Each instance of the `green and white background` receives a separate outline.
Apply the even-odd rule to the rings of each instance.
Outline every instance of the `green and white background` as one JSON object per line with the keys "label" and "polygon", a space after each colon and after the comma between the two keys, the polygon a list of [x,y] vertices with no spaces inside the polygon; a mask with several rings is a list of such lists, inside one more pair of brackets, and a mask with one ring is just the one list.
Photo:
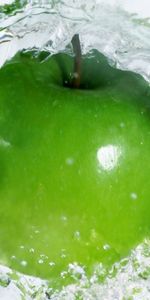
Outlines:
{"label": "green and white background", "polygon": [[[149,117],[150,97],[149,83],[150,77],[150,32],[149,9],[150,5],[148,1],[96,1],[24,1],[1,1],[0,12],[0,66],[0,197],[1,201],[0,212],[0,299],[11,299],[15,300],[26,299],[84,300],[105,299],[109,300],[150,299],[150,243],[149,239],[150,229],[150,121]],[[75,32],[79,32],[84,60],[84,81],[89,83],[89,90],[72,91],[61,86],[62,74],[57,61],[58,56],[62,59],[70,71],[72,51],[70,45],[70,41]],[[89,69],[95,76],[91,77]],[[22,49],[24,53],[18,54]]]}

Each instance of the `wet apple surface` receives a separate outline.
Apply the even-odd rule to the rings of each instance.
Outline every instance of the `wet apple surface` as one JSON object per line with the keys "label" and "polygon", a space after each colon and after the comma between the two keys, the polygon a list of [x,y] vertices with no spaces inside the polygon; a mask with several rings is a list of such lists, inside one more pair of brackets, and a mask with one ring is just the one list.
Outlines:
{"label": "wet apple surface", "polygon": [[[53,57],[43,64],[27,56],[20,56],[0,70],[0,197],[1,201],[0,212],[0,262],[16,270],[60,282],[61,273],[67,269],[69,263],[75,262],[85,266],[87,272],[91,272],[96,264],[102,263],[109,267],[116,261],[128,254],[131,249],[149,235],[150,225],[150,126],[149,103],[149,89],[146,83],[138,76],[128,72],[121,72],[109,67],[105,61],[100,65],[95,58],[85,60],[85,78],[82,86],[86,87],[86,81],[91,89],[73,90],[61,86],[62,80],[62,74],[57,59]],[[95,64],[95,78],[90,72]],[[62,56],[67,61],[68,57]]]}

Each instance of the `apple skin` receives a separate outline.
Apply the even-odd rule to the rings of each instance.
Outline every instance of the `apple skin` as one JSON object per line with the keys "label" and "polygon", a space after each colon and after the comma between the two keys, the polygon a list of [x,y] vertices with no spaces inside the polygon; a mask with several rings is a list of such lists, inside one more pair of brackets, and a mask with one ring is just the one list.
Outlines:
{"label": "apple skin", "polygon": [[[0,197],[1,201],[0,214],[0,262],[21,272],[50,279],[53,283],[61,281],[60,273],[67,269],[69,263],[76,262],[85,266],[86,271],[90,274],[96,264],[101,262],[109,268],[115,262],[129,253],[130,249],[144,238],[149,235],[150,225],[150,144],[149,89],[144,81],[138,76],[131,73],[118,71],[110,68],[104,59],[96,52],[95,58],[85,59],[83,72],[85,76],[82,85],[88,82],[90,90],[73,90],[62,87],[62,74],[58,62],[61,57],[53,57],[48,61],[42,64],[27,56],[20,56],[0,70]],[[61,60],[66,62],[67,73],[71,64],[71,59],[62,54]],[[102,65],[97,64],[98,58]]]}

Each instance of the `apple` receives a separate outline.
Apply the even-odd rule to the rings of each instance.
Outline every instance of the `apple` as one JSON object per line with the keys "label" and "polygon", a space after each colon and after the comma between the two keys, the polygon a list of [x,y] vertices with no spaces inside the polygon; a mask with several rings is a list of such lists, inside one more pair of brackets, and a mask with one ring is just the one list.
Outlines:
{"label": "apple", "polygon": [[83,57],[80,89],[74,89],[67,87],[73,62],[71,57],[64,54],[55,55],[40,65],[38,58],[32,58],[27,54],[20,54],[0,70],[0,197],[1,201],[0,212],[0,263],[24,273],[50,279],[53,284],[61,282],[61,273],[67,269],[69,264],[75,262],[84,267],[87,273],[91,274],[97,264],[102,263],[108,268],[116,261],[128,254],[130,250],[144,238],[149,235],[150,223],[150,129],[149,87],[140,76],[127,72],[116,70],[109,66],[105,58],[94,50],[90,57]]}

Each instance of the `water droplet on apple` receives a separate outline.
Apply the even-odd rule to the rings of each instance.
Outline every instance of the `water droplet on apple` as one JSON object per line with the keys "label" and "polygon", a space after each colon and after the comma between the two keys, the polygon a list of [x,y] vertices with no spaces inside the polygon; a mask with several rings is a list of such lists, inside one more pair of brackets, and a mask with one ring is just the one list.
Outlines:
{"label": "water droplet on apple", "polygon": [[43,264],[44,262],[44,260],[43,259],[39,259],[38,262],[39,264]]}
{"label": "water droplet on apple", "polygon": [[66,277],[67,273],[68,272],[65,271],[61,272],[60,276],[62,276],[60,277],[64,279]]}
{"label": "water droplet on apple", "polygon": [[20,249],[24,250],[22,249],[26,248],[22,245],[20,247]]}
{"label": "water droplet on apple", "polygon": [[34,253],[35,252],[34,248],[30,248],[29,251],[30,253]]}
{"label": "water droplet on apple", "polygon": [[104,251],[105,250],[106,251],[110,249],[110,245],[106,244],[103,246]]}
{"label": "water droplet on apple", "polygon": [[20,264],[22,265],[20,266],[26,267],[27,265],[27,261],[23,260],[23,262],[22,260]]}
{"label": "water droplet on apple", "polygon": [[49,262],[49,266],[51,267],[55,266],[55,263],[53,262]]}
{"label": "water droplet on apple", "polygon": [[125,127],[125,123],[121,122],[120,125],[121,128],[124,128]]}
{"label": "water droplet on apple", "polygon": [[0,138],[0,146],[5,147],[3,148],[7,148],[11,146],[11,143],[8,141],[7,141],[1,137]]}
{"label": "water droplet on apple", "polygon": [[64,214],[62,217],[61,215],[61,221],[63,222],[67,222],[67,218]]}
{"label": "water droplet on apple", "polygon": [[43,260],[49,259],[48,258],[48,256],[44,254],[40,254],[40,258]]}
{"label": "water droplet on apple", "polygon": [[16,258],[15,254],[14,256],[13,254],[11,257],[12,260],[15,260]]}
{"label": "water droplet on apple", "polygon": [[94,241],[95,240],[97,239],[97,233],[95,229],[92,229],[90,233],[90,239]]}
{"label": "water droplet on apple", "polygon": [[66,164],[70,166],[74,164],[74,158],[70,157],[69,156],[66,160]]}
{"label": "water droplet on apple", "polygon": [[74,234],[74,238],[77,240],[80,240],[80,232],[78,231],[77,230]]}
{"label": "water droplet on apple", "polygon": [[62,259],[65,259],[66,258],[66,254],[62,253],[61,256]]}
{"label": "water droplet on apple", "polygon": [[61,249],[61,252],[60,257],[64,259],[64,257],[65,259],[67,255],[66,254],[66,249]]}

